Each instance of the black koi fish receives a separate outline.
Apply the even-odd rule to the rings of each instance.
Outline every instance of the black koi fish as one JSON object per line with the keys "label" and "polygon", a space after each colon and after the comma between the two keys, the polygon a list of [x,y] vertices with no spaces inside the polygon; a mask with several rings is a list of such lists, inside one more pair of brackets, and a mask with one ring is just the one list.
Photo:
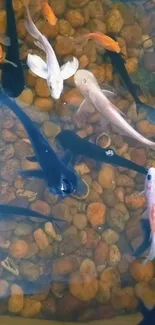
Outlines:
{"label": "black koi fish", "polygon": [[61,132],[54,138],[59,142],[57,143],[62,146],[64,150],[69,150],[72,154],[74,156],[82,155],[98,161],[116,166],[124,167],[146,175],[147,173],[147,168],[146,168],[135,163],[131,161],[116,154],[113,150],[109,149],[104,149],[90,142],[86,139],[85,138],[81,138],[74,132],[69,130],[65,130]]}
{"label": "black koi fish", "polygon": [[11,64],[7,63],[6,63],[0,66],[2,66],[2,76],[1,81],[2,87],[5,92],[9,96],[14,98],[19,96],[22,92],[24,90],[25,84],[22,62],[20,61],[19,46],[17,31],[16,26],[15,16],[12,3],[12,0],[5,0],[6,2],[6,8],[7,30],[7,35],[10,39],[10,46],[7,47],[6,58],[6,60],[13,62],[15,66]]}
{"label": "black koi fish", "polygon": [[35,124],[13,99],[11,99],[3,92],[1,92],[0,97],[2,107],[6,105],[18,118],[23,125],[30,139],[33,149],[35,153],[35,157],[28,158],[29,160],[38,162],[40,166],[40,169],[23,170],[18,173],[23,177],[31,177],[43,179],[53,194],[58,194],[64,197],[71,194],[75,192],[77,187],[77,176],[73,169],[68,168],[68,158],[66,154],[62,160],[60,160],[52,148],[47,140],[43,135]]}
{"label": "black koi fish", "polygon": [[[125,65],[125,61],[120,53],[113,52],[108,50],[106,50],[106,53],[109,57],[114,68],[118,73],[120,75],[121,79],[128,90],[132,96],[136,104],[137,110],[137,114],[139,113],[141,109],[144,109],[147,113],[147,119],[153,124],[155,124],[155,108],[152,107],[146,104],[141,102],[137,95],[136,88],[136,87],[133,83],[126,69]],[[112,36],[110,35],[109,35],[110,37]],[[113,39],[115,39],[114,36]]]}

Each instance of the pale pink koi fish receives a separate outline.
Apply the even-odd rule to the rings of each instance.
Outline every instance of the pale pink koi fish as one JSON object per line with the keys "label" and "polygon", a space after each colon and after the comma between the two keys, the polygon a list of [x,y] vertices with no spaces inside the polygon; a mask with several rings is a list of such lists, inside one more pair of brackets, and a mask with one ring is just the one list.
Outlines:
{"label": "pale pink koi fish", "polygon": [[155,257],[155,168],[153,167],[151,167],[148,171],[145,181],[145,190],[141,193],[144,193],[146,197],[147,203],[147,216],[149,219],[151,231],[151,245],[149,254],[146,259],[145,259],[143,264],[145,264],[149,261],[153,260]]}
{"label": "pale pink koi fish", "polygon": [[115,131],[121,134],[126,135],[133,138],[138,141],[148,146],[155,151],[155,143],[152,141],[146,138],[135,130],[125,119],[126,115],[122,112],[114,105],[110,101],[106,96],[108,96],[108,93],[100,88],[94,75],[89,71],[82,69],[76,72],[74,76],[74,81],[76,85],[84,96],[85,98],[76,113],[76,117],[78,122],[85,123],[89,115],[97,110],[104,116],[103,121],[101,121],[102,126],[105,127],[110,123]]}

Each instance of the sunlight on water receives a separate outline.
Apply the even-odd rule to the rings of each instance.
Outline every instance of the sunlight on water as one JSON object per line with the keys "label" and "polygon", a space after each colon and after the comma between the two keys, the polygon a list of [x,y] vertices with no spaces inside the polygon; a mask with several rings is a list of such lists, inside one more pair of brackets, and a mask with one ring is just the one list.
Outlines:
{"label": "sunlight on water", "polygon": [[[106,156],[112,157],[114,153],[144,167],[155,167],[155,154],[153,148],[125,135],[108,125],[101,111],[93,109],[90,102],[87,108],[85,124],[80,124],[75,114],[84,97],[80,90],[75,85],[73,76],[68,78],[69,71],[75,68],[68,65],[66,71],[62,69],[61,76],[64,87],[60,98],[56,100],[51,97],[51,89],[47,81],[29,70],[26,64],[28,53],[35,54],[46,61],[46,53],[34,44],[34,39],[25,28],[26,13],[23,0],[13,0],[18,36],[18,44],[26,86],[16,101],[47,139],[61,162],[66,150],[67,167],[78,178],[78,188],[75,193],[69,186],[67,177],[62,181],[59,194],[72,190],[72,194],[63,198],[55,192],[41,179],[18,176],[20,170],[32,170],[40,167],[35,158],[26,158],[35,154],[28,135],[20,121],[1,99],[0,122],[1,137],[0,142],[0,203],[20,207],[28,208],[47,216],[47,221],[37,216],[12,215],[8,218],[2,209],[0,224],[0,314],[44,319],[79,322],[112,318],[117,315],[131,314],[138,311],[138,303],[141,299],[146,306],[155,306],[155,266],[153,261],[142,266],[141,262],[148,253],[146,250],[136,259],[133,254],[143,241],[144,233],[140,220],[146,207],[146,197],[138,194],[144,190],[145,168],[138,169],[141,173],[125,168],[123,163],[120,168],[110,164],[102,164],[98,151],[89,151],[84,149],[83,153],[75,155],[78,143],[73,144],[71,152],[64,148],[55,139],[59,132],[65,130],[75,131],[77,135],[107,150]],[[48,0],[53,11],[48,11],[50,7],[41,7],[41,0],[29,0],[29,8],[32,19],[42,34],[46,36],[53,47],[60,66],[76,57],[79,61],[79,68],[91,71],[96,78],[102,90],[107,90],[105,94],[130,124],[147,139],[155,140],[155,125],[148,121],[154,122],[154,110],[145,110],[143,103],[155,108],[155,6],[154,1],[135,1],[125,0],[120,2],[107,0]],[[119,62],[112,65],[113,60],[105,49],[93,40],[86,41],[83,35],[91,32],[112,33],[118,43],[128,73],[133,83],[135,95],[122,83],[119,73]],[[15,95],[24,88],[22,73],[18,84],[18,68],[5,63],[2,66],[2,90],[10,83]],[[1,42],[3,44],[7,26],[5,0],[0,0],[0,28],[3,38]],[[46,66],[42,69],[42,61],[37,61],[35,56],[36,72],[47,75]],[[56,177],[59,165],[51,162],[51,183]],[[2,45],[2,64],[10,48]],[[4,78],[5,65],[12,68],[10,76],[7,70]],[[67,146],[73,138],[71,134],[66,142]],[[14,63],[14,57],[11,53],[8,59]],[[139,107],[135,97],[141,101]],[[53,217],[63,221],[52,221]],[[141,109],[137,116],[137,108]]]}

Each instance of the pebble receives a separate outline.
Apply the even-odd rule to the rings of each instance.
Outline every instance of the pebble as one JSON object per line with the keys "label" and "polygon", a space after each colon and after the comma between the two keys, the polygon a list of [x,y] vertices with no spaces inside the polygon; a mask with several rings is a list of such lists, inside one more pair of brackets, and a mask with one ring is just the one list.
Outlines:
{"label": "pebble", "polygon": [[94,261],[88,258],[87,258],[83,260],[80,266],[80,273],[87,273],[92,275],[96,277],[97,276],[95,263],[93,262]]}
{"label": "pebble", "polygon": [[5,130],[2,130],[1,135],[3,140],[7,142],[15,142],[17,140],[17,136],[11,131],[7,129],[3,129]]}
{"label": "pebble", "polygon": [[43,250],[49,246],[49,241],[48,237],[45,233],[41,228],[38,228],[38,229],[34,231],[33,235],[37,245],[40,250]]}
{"label": "pebble", "polygon": [[112,244],[114,245],[110,245],[109,247],[107,260],[109,264],[109,265],[113,266],[118,265],[121,259],[121,254],[117,246],[118,245]]}
{"label": "pebble", "polygon": [[1,177],[6,181],[9,183],[13,183],[11,182],[15,179],[16,175],[20,168],[20,164],[18,160],[13,158],[8,160],[7,160],[3,166],[2,165],[1,172]]}
{"label": "pebble", "polygon": [[19,285],[15,284],[12,284],[10,288],[11,293],[11,297],[10,295],[8,303],[8,308],[9,312],[14,313],[18,313],[22,310],[24,303],[24,294],[22,289]]}
{"label": "pebble", "polygon": [[45,121],[43,125],[43,129],[45,136],[50,137],[55,137],[61,130],[60,126],[57,124],[50,121]]}
{"label": "pebble", "polygon": [[20,274],[28,280],[34,282],[32,281],[36,281],[39,277],[40,275],[40,271],[38,265],[32,262],[28,261],[22,261],[20,264]]}
{"label": "pebble", "polygon": [[148,262],[147,264],[143,265],[142,264],[142,260],[135,260],[131,265],[130,270],[132,277],[137,281],[143,281],[148,282],[153,279],[155,273],[154,266],[152,262]]}
{"label": "pebble", "polygon": [[52,98],[43,98],[39,97],[34,100],[34,105],[37,109],[38,110],[42,112],[52,112],[54,108],[54,102]]}
{"label": "pebble", "polygon": [[17,224],[15,229],[14,230],[14,234],[17,236],[24,236],[28,235],[32,233],[32,225],[31,225],[27,223],[21,222]]}
{"label": "pebble", "polygon": [[86,215],[81,213],[77,213],[77,214],[73,216],[73,223],[75,227],[79,230],[84,230],[87,226],[87,219]]}
{"label": "pebble", "polygon": [[33,203],[32,203],[30,207],[31,207],[31,209],[41,213],[48,216],[50,214],[51,210],[50,205],[46,202],[41,200],[37,200]]}
{"label": "pebble", "polygon": [[20,313],[20,314],[22,317],[26,317],[28,318],[37,316],[40,313],[42,306],[41,302],[30,298],[24,298],[24,303],[23,308]]}
{"label": "pebble", "polygon": [[6,280],[0,279],[0,297],[3,298],[8,294],[9,286],[9,284]]}
{"label": "pebble", "polygon": [[54,228],[52,223],[50,222],[46,222],[44,226],[45,231],[47,235],[54,239],[56,239],[57,235]]}
{"label": "pebble", "polygon": [[92,203],[90,203],[87,208],[87,216],[88,220],[91,224],[91,225],[96,227],[99,226],[103,225],[105,223],[105,219],[106,207],[104,204],[105,203],[94,202]]}
{"label": "pebble", "polygon": [[10,245],[9,250],[11,256],[17,258],[22,258],[26,257],[29,252],[29,247],[27,243],[23,240],[18,240],[16,241]]}
{"label": "pebble", "polygon": [[106,260],[108,255],[109,247],[105,242],[101,241],[100,241],[97,246],[94,252],[94,261],[96,265],[103,265],[101,264],[105,263]]}
{"label": "pebble", "polygon": [[107,229],[102,233],[102,237],[104,240],[108,245],[112,245],[116,243],[119,239],[119,234],[114,230],[110,228],[108,229]]}

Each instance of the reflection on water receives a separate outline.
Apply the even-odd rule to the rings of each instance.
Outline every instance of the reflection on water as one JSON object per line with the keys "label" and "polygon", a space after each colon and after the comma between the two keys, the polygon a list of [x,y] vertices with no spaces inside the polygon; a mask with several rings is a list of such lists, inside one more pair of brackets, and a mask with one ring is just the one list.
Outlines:
{"label": "reflection on water", "polygon": [[[0,147],[0,203],[33,209],[46,215],[50,215],[66,221],[69,225],[58,229],[48,220],[44,223],[37,219],[30,220],[23,216],[18,216],[0,220],[0,314],[20,315],[24,317],[33,317],[49,319],[81,321],[113,317],[113,315],[136,312],[139,297],[149,306],[153,306],[155,302],[155,274],[153,261],[142,267],[140,259],[135,260],[132,254],[142,241],[143,236],[140,221],[146,202],[145,197],[137,194],[144,189],[144,176],[124,168],[99,163],[85,157],[77,157],[75,169],[82,177],[82,197],[76,195],[62,199],[58,196],[51,194],[42,180],[22,178],[16,174],[21,169],[31,169],[38,168],[38,164],[25,158],[34,154],[30,143],[22,140],[29,138],[21,123],[9,109],[0,108],[0,128],[1,132]],[[155,137],[155,126],[145,120],[146,113],[142,111],[137,115],[132,96],[124,87],[108,58],[103,56],[103,49],[90,40],[84,47],[74,44],[70,36],[75,37],[85,33],[99,31],[103,33],[114,32],[126,62],[126,68],[131,77],[141,101],[150,105],[155,106],[155,73],[154,36],[154,6],[154,1],[129,2],[131,1],[114,2],[107,0],[53,0],[49,1],[58,20],[54,27],[45,21],[36,1],[30,0],[30,11],[35,23],[42,33],[47,36],[54,48],[61,65],[73,55],[79,59],[80,67],[92,71],[102,88],[109,83],[109,89],[117,89],[117,95],[110,98],[111,102],[127,115],[135,128],[147,138]],[[55,136],[63,129],[75,130],[81,138],[93,136],[103,148],[111,148],[119,155],[143,166],[155,166],[154,151],[137,143],[133,140],[111,131],[110,126],[106,130],[99,124],[101,117],[99,111],[90,115],[85,126],[81,128],[76,124],[75,111],[82,101],[83,97],[74,85],[72,77],[64,82],[65,86],[61,98],[55,102],[50,96],[50,91],[45,80],[35,76],[31,71],[25,70],[26,87],[19,98],[20,104],[48,139],[54,150],[62,157],[62,152],[55,142]],[[13,0],[17,21],[18,36],[20,40],[20,58],[25,61],[28,53],[36,54],[45,59],[45,53],[34,45],[34,41],[25,29],[24,20],[26,16],[22,0]],[[0,0],[0,30],[5,33],[5,4]]]}

